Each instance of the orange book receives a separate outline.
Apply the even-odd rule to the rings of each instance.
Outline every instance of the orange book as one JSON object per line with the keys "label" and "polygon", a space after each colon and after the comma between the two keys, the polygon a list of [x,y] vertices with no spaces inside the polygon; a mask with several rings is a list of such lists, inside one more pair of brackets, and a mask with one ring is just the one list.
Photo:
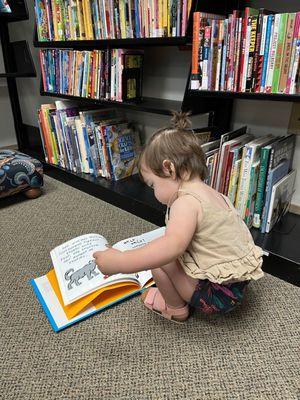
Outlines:
{"label": "orange book", "polygon": [[200,12],[195,12],[193,15],[193,29],[192,50],[192,57],[191,78],[191,89],[199,89],[200,85],[200,79],[199,58],[200,34]]}

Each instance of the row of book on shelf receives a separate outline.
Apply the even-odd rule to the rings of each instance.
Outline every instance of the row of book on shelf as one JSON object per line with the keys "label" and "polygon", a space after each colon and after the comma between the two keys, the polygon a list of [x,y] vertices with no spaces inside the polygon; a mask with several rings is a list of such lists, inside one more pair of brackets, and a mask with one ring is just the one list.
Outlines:
{"label": "row of book on shelf", "polygon": [[[282,215],[287,211],[293,192],[296,171],[292,170],[292,164],[295,145],[295,135],[275,137],[271,135],[255,138],[247,132],[247,126],[221,135],[220,139],[215,139],[204,132],[197,134],[200,139],[205,137],[205,142],[201,145],[206,158],[208,173],[206,183],[225,195],[229,198],[249,228],[253,226],[260,229],[262,233],[269,232]],[[137,163],[141,148],[141,142],[138,128],[133,124],[127,122],[124,118],[117,115],[115,110],[110,109],[80,110],[77,105],[69,101],[56,101],[55,104],[42,104],[38,113],[41,136],[46,160],[50,163],[74,172],[92,174],[96,177],[102,177],[113,180],[118,180],[137,173]]]}
{"label": "row of book on shelf", "polygon": [[73,0],[35,0],[35,9],[38,39],[40,41],[90,40],[137,38],[160,37],[169,37],[184,36],[186,32],[187,22],[191,7],[191,0]]}
{"label": "row of book on shelf", "polygon": [[221,15],[194,12],[193,16],[192,70],[191,77],[191,89],[200,90],[265,93],[274,93],[295,94],[300,92],[300,12],[288,13],[275,13],[269,10],[246,7],[243,13],[235,9],[227,18]]}
{"label": "row of book on shelf", "polygon": [[110,109],[80,110],[76,104],[69,101],[57,101],[52,104],[42,104],[38,112],[38,117],[41,137],[46,161],[52,164],[76,173],[85,173],[103,177],[113,180],[119,180],[137,172],[137,163],[141,145],[139,131],[122,116],[117,115],[115,110]]}
{"label": "row of book on shelf", "polygon": [[44,92],[98,99],[102,99],[116,101],[136,101],[142,98],[143,50],[129,50],[119,49],[86,51],[57,49],[42,49],[39,53],[43,86]]}
{"label": "row of book on shelf", "polygon": [[214,188],[229,198],[249,228],[252,227],[259,228],[262,233],[268,233],[287,211],[293,194],[296,172],[292,167],[295,144],[295,135],[275,137],[271,135],[255,138],[247,132],[247,127],[245,126],[236,130],[223,134],[220,139],[210,141],[201,146],[205,154],[208,171],[207,183]]}

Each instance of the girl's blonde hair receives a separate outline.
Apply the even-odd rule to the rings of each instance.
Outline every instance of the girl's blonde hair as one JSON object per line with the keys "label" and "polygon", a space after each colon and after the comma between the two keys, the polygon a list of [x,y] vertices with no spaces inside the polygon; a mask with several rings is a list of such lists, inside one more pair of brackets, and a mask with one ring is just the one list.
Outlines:
{"label": "girl's blonde hair", "polygon": [[191,128],[191,123],[188,117],[191,113],[177,112],[173,112],[173,116],[171,120],[171,125],[157,130],[152,136],[141,154],[139,161],[139,169],[141,175],[141,167],[148,167],[154,174],[160,177],[168,177],[163,170],[163,161],[167,160],[174,164],[175,171],[175,179],[183,179],[187,174],[190,178],[200,177],[203,181],[207,175],[206,160],[200,144],[197,138]]}

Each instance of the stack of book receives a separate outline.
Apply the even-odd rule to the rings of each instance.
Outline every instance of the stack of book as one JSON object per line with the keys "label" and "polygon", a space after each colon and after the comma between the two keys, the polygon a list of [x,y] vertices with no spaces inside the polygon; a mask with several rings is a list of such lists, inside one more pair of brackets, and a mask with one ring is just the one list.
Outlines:
{"label": "stack of book", "polygon": [[188,18],[191,7],[191,0],[108,0],[104,1],[100,0],[35,0],[35,9],[38,39],[40,41],[90,40],[137,38],[160,37],[169,37],[184,36],[186,32]]}
{"label": "stack of book", "polygon": [[97,99],[102,99],[114,101],[139,101],[142,96],[143,51],[133,51],[121,49],[103,50],[83,51],[56,49],[46,49],[39,52],[42,76],[43,86],[44,91],[46,92]]}
{"label": "stack of book", "polygon": [[[31,280],[35,293],[43,308],[53,329],[57,332],[134,295],[138,294],[146,288],[154,284],[152,277],[151,270],[142,271],[138,273],[117,274],[109,276],[102,274],[96,265],[93,256],[93,252],[106,250],[108,242],[102,235],[91,233],[76,237],[56,247],[50,252],[53,268],[45,275]],[[165,227],[123,240],[111,246],[120,251],[132,250],[141,247],[164,234]]]}
{"label": "stack of book", "polygon": [[293,193],[296,171],[292,170],[292,164],[295,145],[295,136],[291,135],[279,137],[267,136],[256,138],[246,132],[248,128],[244,127],[224,134],[220,138],[201,145],[206,157],[208,172],[207,183],[220,192],[229,197],[231,201],[244,220],[248,227],[260,228],[262,233],[269,232],[280,217],[287,211]]}
{"label": "stack of book", "polygon": [[118,180],[137,173],[137,162],[140,150],[140,140],[138,131],[134,129],[132,124],[117,116],[114,110],[107,109],[80,111],[76,104],[66,101],[56,101],[55,104],[42,104],[38,112],[39,126],[46,162],[77,173],[85,173],[92,174],[97,177],[101,176],[111,180]]}
{"label": "stack of book", "polygon": [[193,39],[192,62],[191,89],[201,90],[242,92],[295,94],[300,92],[299,62],[300,58],[300,12],[277,14],[263,8],[257,9],[246,7],[243,13],[235,9],[227,19],[223,16],[198,12],[193,14]]}

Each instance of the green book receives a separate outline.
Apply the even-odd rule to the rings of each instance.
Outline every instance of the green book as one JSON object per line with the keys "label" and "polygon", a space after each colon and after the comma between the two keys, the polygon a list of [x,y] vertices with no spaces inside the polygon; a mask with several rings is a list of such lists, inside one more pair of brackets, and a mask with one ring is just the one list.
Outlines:
{"label": "green book", "polygon": [[250,177],[248,195],[246,206],[245,216],[244,220],[246,224],[249,228],[252,226],[253,218],[253,213],[254,209],[255,199],[257,188],[257,184],[259,169],[260,161],[258,161],[251,165]]}
{"label": "green book", "polygon": [[274,65],[274,69],[272,85],[272,93],[277,93],[279,89],[279,83],[282,64],[283,56],[283,51],[285,40],[287,24],[288,17],[288,13],[286,13],[281,15],[280,23],[279,28],[278,39],[276,52]]}

